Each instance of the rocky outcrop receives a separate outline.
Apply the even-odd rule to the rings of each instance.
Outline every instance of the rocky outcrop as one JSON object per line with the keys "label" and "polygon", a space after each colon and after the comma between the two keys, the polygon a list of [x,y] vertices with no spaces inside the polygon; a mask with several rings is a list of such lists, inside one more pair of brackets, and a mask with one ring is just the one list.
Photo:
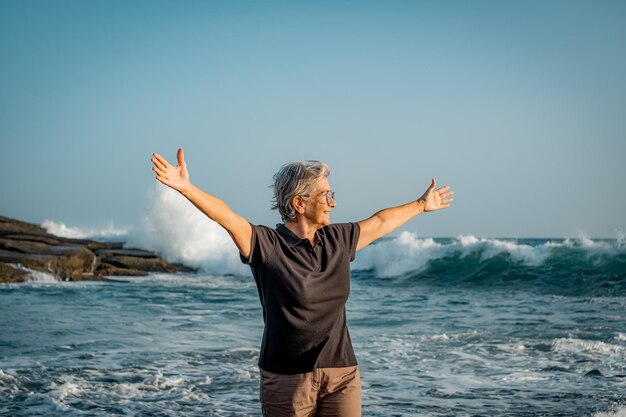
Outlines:
{"label": "rocky outcrop", "polygon": [[78,281],[83,280],[100,280],[113,275],[135,276],[146,275],[152,272],[190,272],[194,270],[183,265],[170,263],[157,256],[155,253],[139,249],[124,248],[122,242],[98,242],[93,240],[64,238],[50,234],[40,226],[5,217],[0,216],[0,282],[19,282],[27,280],[29,275],[25,268],[49,273],[60,280]]}
{"label": "rocky outcrop", "polygon": [[25,271],[6,264],[1,262],[0,263],[0,282],[8,283],[13,282],[22,282],[26,280],[29,274]]}

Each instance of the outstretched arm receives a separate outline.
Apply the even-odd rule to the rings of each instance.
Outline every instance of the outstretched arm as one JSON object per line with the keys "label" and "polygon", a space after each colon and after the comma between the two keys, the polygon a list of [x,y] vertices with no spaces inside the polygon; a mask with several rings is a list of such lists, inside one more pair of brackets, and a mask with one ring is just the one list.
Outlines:
{"label": "outstretched arm", "polygon": [[203,213],[226,229],[241,253],[246,257],[250,255],[252,231],[251,226],[247,220],[233,211],[224,201],[201,190],[191,183],[184,159],[184,153],[182,148],[179,148],[177,154],[178,165],[174,166],[169,163],[165,158],[155,152],[151,160],[154,165],[152,169],[157,175],[156,179],[179,192],[198,208]]}
{"label": "outstretched arm", "polygon": [[367,219],[358,222],[360,229],[360,233],[359,240],[357,244],[357,250],[362,249],[374,241],[386,235],[405,223],[417,215],[423,213],[448,208],[453,200],[451,197],[453,192],[449,191],[449,187],[445,186],[435,190],[436,183],[433,178],[431,185],[419,199],[400,206],[384,209],[376,213]]}

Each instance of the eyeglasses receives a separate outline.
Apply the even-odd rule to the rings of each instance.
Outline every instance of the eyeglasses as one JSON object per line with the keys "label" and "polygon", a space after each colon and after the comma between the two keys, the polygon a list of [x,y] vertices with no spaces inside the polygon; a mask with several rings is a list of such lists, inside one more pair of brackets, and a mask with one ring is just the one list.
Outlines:
{"label": "eyeglasses", "polygon": [[[317,195],[316,198],[323,197],[325,197],[327,206],[328,205],[331,205],[331,203],[335,202],[335,192],[333,191],[328,191]],[[310,195],[301,195],[304,197],[310,197]]]}

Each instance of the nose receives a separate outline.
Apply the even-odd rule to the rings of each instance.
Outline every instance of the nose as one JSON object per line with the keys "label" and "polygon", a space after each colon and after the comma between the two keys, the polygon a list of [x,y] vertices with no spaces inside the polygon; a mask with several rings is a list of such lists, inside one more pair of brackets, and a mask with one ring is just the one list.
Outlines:
{"label": "nose", "polygon": [[330,203],[329,205],[332,209],[333,208],[336,206],[336,201],[333,199],[335,198],[333,198]]}

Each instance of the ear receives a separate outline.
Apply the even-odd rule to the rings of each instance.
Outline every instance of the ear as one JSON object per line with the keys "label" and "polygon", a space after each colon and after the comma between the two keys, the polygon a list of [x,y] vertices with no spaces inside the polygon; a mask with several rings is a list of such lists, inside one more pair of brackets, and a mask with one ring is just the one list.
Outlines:
{"label": "ear", "polygon": [[305,210],[304,204],[305,202],[302,196],[295,196],[291,201],[291,203],[294,208],[296,212],[296,213],[303,214]]}

